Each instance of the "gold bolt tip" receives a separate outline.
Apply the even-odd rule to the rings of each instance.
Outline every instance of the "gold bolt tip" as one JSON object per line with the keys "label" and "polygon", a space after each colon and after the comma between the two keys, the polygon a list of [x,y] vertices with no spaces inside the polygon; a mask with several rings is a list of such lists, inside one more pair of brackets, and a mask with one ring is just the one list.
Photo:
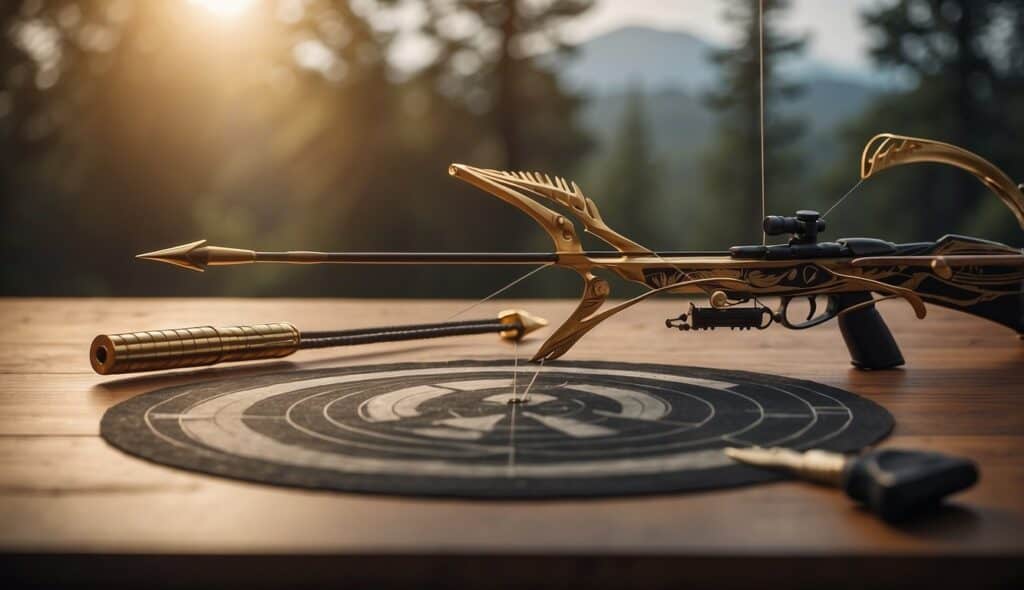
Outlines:
{"label": "gold bolt tip", "polygon": [[519,324],[520,328],[512,329],[500,332],[500,337],[506,340],[520,340],[528,334],[548,325],[548,321],[541,317],[532,315],[524,310],[509,309],[499,312],[498,317],[501,322],[512,325]]}
{"label": "gold bolt tip", "polygon": [[205,264],[198,263],[192,256],[192,252],[196,249],[205,246],[207,240],[199,240],[193,242],[160,250],[139,254],[135,258],[163,262],[191,270],[201,272],[205,271]]}

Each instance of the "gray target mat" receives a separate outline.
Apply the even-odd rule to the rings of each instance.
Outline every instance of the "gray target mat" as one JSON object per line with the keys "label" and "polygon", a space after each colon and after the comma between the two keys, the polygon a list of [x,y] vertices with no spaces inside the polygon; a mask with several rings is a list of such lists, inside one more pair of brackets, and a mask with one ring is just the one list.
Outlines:
{"label": "gray target mat", "polygon": [[[102,419],[101,434],[109,443],[133,455],[180,468],[268,484],[358,492],[414,495],[500,498],[598,496],[676,492],[739,485],[777,479],[775,474],[735,464],[722,453],[723,447],[753,445],[855,451],[881,439],[892,429],[893,419],[885,409],[857,395],[817,383],[758,373],[660,365],[595,362],[565,362],[514,367],[512,361],[399,364],[284,372],[219,380],[161,389],[130,399],[109,409]],[[519,398],[537,373],[524,403],[508,403],[514,392]]]}

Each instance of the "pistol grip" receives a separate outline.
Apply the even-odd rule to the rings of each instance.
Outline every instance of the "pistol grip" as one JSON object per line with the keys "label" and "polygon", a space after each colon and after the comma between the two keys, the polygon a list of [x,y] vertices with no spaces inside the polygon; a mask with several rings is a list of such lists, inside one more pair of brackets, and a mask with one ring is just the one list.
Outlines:
{"label": "pistol grip", "polygon": [[[891,368],[903,365],[905,361],[897,344],[890,331],[875,306],[872,304],[839,316],[838,321],[841,332],[851,357],[851,363],[859,369],[878,370]],[[837,294],[838,311],[872,300],[870,291]]]}

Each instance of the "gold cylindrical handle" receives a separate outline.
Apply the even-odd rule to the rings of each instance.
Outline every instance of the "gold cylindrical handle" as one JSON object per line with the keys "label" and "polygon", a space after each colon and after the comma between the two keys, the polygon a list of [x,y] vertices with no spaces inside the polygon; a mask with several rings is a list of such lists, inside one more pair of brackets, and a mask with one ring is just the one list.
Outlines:
{"label": "gold cylindrical handle", "polygon": [[215,327],[208,326],[180,329],[137,332],[95,336],[90,349],[90,363],[96,372],[103,375],[210,365],[222,362],[285,357],[298,350],[301,338],[298,330],[288,322],[247,326]]}

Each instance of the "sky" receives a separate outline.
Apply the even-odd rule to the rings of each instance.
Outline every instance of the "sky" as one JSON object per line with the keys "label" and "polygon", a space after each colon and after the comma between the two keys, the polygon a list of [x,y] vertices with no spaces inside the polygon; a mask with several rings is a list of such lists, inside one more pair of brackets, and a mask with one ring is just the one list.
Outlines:
{"label": "sky", "polygon": [[[570,39],[578,42],[617,28],[630,25],[639,25],[666,30],[681,30],[693,33],[714,41],[727,41],[730,33],[720,17],[725,2],[712,0],[597,0],[595,7],[567,29]],[[876,5],[886,0],[792,0],[791,10],[786,16],[788,30],[810,33],[809,57],[851,70],[863,70],[868,67],[865,52],[869,42],[868,36],[861,28],[859,13],[864,7]]]}
{"label": "sky", "polygon": [[[643,26],[669,31],[685,31],[715,42],[730,41],[730,30],[721,17],[726,0],[596,0],[594,7],[564,28],[567,40],[578,43],[624,26]],[[869,38],[861,26],[860,11],[865,7],[886,3],[893,0],[791,0],[791,8],[786,14],[784,27],[791,31],[810,35],[806,58],[812,61],[823,62],[835,69],[866,75],[871,72],[866,54]],[[413,70],[429,62],[433,55],[428,42],[417,35],[400,35],[393,49],[392,57],[399,66]],[[414,3],[406,3],[403,8],[392,13],[399,30],[415,30],[424,17],[422,7]],[[214,0],[191,0],[195,2],[209,2]]]}

